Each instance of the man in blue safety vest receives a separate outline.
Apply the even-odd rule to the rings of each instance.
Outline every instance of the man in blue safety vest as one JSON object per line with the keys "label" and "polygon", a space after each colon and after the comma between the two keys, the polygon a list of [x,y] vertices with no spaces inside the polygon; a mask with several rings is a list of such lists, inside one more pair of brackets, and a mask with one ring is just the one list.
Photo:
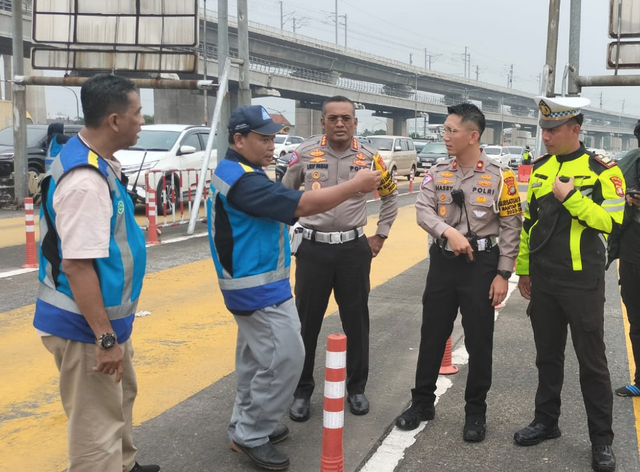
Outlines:
{"label": "man in blue safety vest", "polygon": [[143,121],[140,100],[134,83],[128,79],[108,74],[93,76],[82,85],[81,96],[86,126],[65,145],[42,183],[42,201],[40,223],[40,280],[34,322],[45,346],[53,355],[60,374],[60,394],[68,421],[69,472],[157,472],[161,468],[155,465],[142,466],[137,463],[132,431],[132,411],[137,392],[137,383],[132,361],[133,351],[130,335],[145,272],[146,254],[144,235],[134,218],[134,206],[126,191],[127,179],[121,173],[121,165],[112,154],[135,144]]}
{"label": "man in blue safety vest", "polygon": [[357,195],[375,190],[380,182],[381,171],[360,170],[353,179],[336,186],[305,192],[286,188],[279,182],[273,182],[262,169],[272,162],[275,135],[285,127],[274,122],[262,106],[246,106],[236,109],[231,115],[228,125],[230,146],[224,158],[218,165],[211,180],[211,197],[208,202],[208,226],[211,251],[225,305],[233,315],[238,326],[236,359],[237,394],[228,431],[232,449],[246,454],[257,466],[270,470],[285,470],[289,465],[289,458],[272,445],[287,438],[289,430],[280,420],[290,405],[304,363],[304,348],[300,332],[300,323],[291,292],[289,277],[291,255],[287,226],[295,223],[298,217],[322,213]]}

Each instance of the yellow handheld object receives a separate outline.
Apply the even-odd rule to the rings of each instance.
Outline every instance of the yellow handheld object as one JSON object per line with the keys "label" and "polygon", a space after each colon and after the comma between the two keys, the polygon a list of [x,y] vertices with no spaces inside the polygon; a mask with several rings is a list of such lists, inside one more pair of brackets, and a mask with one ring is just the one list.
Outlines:
{"label": "yellow handheld object", "polygon": [[382,158],[379,154],[376,154],[373,159],[372,167],[376,170],[380,170],[383,171],[381,177],[381,182],[377,189],[380,196],[383,197],[388,195],[392,193],[396,190],[397,186],[394,181],[393,177],[386,167]]}

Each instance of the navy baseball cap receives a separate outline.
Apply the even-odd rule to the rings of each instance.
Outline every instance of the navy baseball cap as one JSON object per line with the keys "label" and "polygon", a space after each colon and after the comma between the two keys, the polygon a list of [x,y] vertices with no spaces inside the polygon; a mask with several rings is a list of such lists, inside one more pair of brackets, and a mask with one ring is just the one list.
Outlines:
{"label": "navy baseball cap", "polygon": [[235,109],[231,114],[228,125],[229,133],[242,133],[248,131],[252,131],[260,134],[267,135],[276,134],[288,127],[274,122],[264,107],[259,105],[246,106]]}

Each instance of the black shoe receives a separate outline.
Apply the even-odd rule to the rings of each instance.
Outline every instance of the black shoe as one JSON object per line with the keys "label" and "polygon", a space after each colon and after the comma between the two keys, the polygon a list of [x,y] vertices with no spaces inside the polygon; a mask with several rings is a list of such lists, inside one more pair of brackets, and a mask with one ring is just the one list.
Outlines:
{"label": "black shoe", "polygon": [[144,465],[142,466],[136,462],[135,463],[135,464],[133,468],[132,468],[130,472],[156,472],[160,471],[160,467],[157,465]]}
{"label": "black shoe", "polygon": [[370,408],[369,402],[365,394],[359,394],[349,395],[347,400],[350,405],[350,410],[352,414],[357,415],[364,415],[368,413]]}
{"label": "black shoe", "polygon": [[289,432],[289,428],[285,425],[279,422],[278,424],[272,433],[268,436],[270,444],[276,444],[283,441],[288,438]]}
{"label": "black shoe", "polygon": [[484,414],[471,414],[466,416],[465,424],[463,430],[463,437],[464,441],[469,442],[480,442],[485,439],[486,427],[486,418]]}
{"label": "black shoe", "polygon": [[417,428],[422,421],[428,421],[433,419],[435,415],[435,409],[433,405],[431,405],[419,402],[412,402],[411,406],[396,419],[396,425],[399,429],[406,430],[412,430]]}
{"label": "black shoe", "polygon": [[616,465],[616,461],[612,446],[608,445],[592,445],[592,467],[595,472],[611,472],[615,471]]}
{"label": "black shoe", "polygon": [[310,416],[310,399],[304,398],[295,398],[289,412],[289,415],[292,420],[299,422],[303,422],[308,420]]}
{"label": "black shoe", "polygon": [[234,451],[243,452],[257,465],[268,470],[286,470],[289,466],[290,462],[288,457],[277,449],[269,442],[252,448],[244,446],[232,441],[231,447]]}
{"label": "black shoe", "polygon": [[514,440],[518,445],[525,446],[531,446],[536,445],[545,440],[558,438],[561,436],[561,432],[557,425],[549,426],[545,426],[544,424],[534,421],[527,427],[515,433]]}

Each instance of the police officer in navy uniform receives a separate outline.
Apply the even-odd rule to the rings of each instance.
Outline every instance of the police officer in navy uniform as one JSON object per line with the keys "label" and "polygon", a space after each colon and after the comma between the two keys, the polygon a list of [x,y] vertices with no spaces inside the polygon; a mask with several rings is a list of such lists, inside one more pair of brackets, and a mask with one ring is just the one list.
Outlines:
{"label": "police officer in navy uniform", "polygon": [[287,226],[295,223],[298,217],[324,212],[349,199],[375,189],[380,181],[380,172],[367,170],[358,174],[353,180],[314,192],[302,192],[286,188],[270,179],[262,169],[272,161],[275,134],[283,130],[284,126],[274,122],[262,106],[247,106],[236,109],[231,115],[228,126],[230,147],[211,178],[211,197],[207,203],[210,247],[225,305],[233,315],[238,327],[236,359],[237,394],[228,431],[232,449],[246,454],[257,466],[270,470],[285,470],[289,465],[289,458],[272,445],[287,438],[289,430],[280,420],[291,403],[294,389],[302,368],[304,349],[300,333],[300,325],[289,282],[290,250]]}
{"label": "police officer in navy uniform", "polygon": [[542,139],[549,153],[536,160],[529,183],[520,248],[515,271],[520,276],[518,287],[522,296],[530,301],[529,311],[537,351],[538,387],[535,399],[535,415],[532,422],[514,435],[515,442],[522,446],[531,446],[562,435],[558,426],[564,371],[564,355],[568,326],[580,367],[580,383],[587,414],[589,434],[592,445],[592,468],[599,472],[615,471],[615,456],[611,447],[614,435],[612,429],[612,393],[604,340],[604,324],[606,236],[623,221],[625,189],[622,172],[613,160],[588,152],[579,140],[583,118],[579,108],[589,105],[589,100],[581,97],[536,97],[541,114]]}
{"label": "police officer in navy uniform", "polygon": [[296,303],[302,326],[302,334],[305,346],[305,363],[289,416],[296,421],[306,421],[310,414],[310,399],[315,386],[313,374],[317,341],[331,292],[334,291],[344,331],[347,337],[347,374],[346,385],[350,410],[353,414],[363,415],[369,412],[369,401],[365,394],[369,368],[369,319],[368,300],[370,288],[369,277],[372,257],[376,256],[382,248],[397,214],[397,193],[395,185],[376,150],[360,144],[354,137],[357,126],[354,103],[346,97],[337,96],[324,101],[322,122],[326,133],[320,139],[310,140],[299,146],[293,154],[282,184],[297,190],[303,183],[306,190],[329,188],[354,178],[364,169],[371,168],[384,169],[384,182],[391,183],[378,189],[381,199],[380,215],[375,234],[368,237],[364,236],[363,227],[367,223],[366,195],[362,194],[352,198],[330,211],[299,220],[304,229],[302,241],[296,255],[296,280],[295,287]]}
{"label": "police officer in navy uniform", "polygon": [[435,239],[429,250],[430,263],[423,300],[421,339],[411,406],[395,420],[397,427],[406,430],[416,429],[422,421],[433,419],[436,384],[446,342],[450,336],[459,308],[462,315],[466,349],[469,354],[469,370],[465,395],[465,422],[462,439],[471,442],[479,442],[485,439],[486,421],[486,397],[492,382],[492,355],[495,308],[505,299],[518,248],[521,225],[520,199],[513,171],[488,157],[479,147],[479,140],[485,128],[485,117],[474,104],[464,103],[449,108],[444,127],[444,139],[449,154],[457,157],[435,164],[424,177],[416,204],[418,224]]}

